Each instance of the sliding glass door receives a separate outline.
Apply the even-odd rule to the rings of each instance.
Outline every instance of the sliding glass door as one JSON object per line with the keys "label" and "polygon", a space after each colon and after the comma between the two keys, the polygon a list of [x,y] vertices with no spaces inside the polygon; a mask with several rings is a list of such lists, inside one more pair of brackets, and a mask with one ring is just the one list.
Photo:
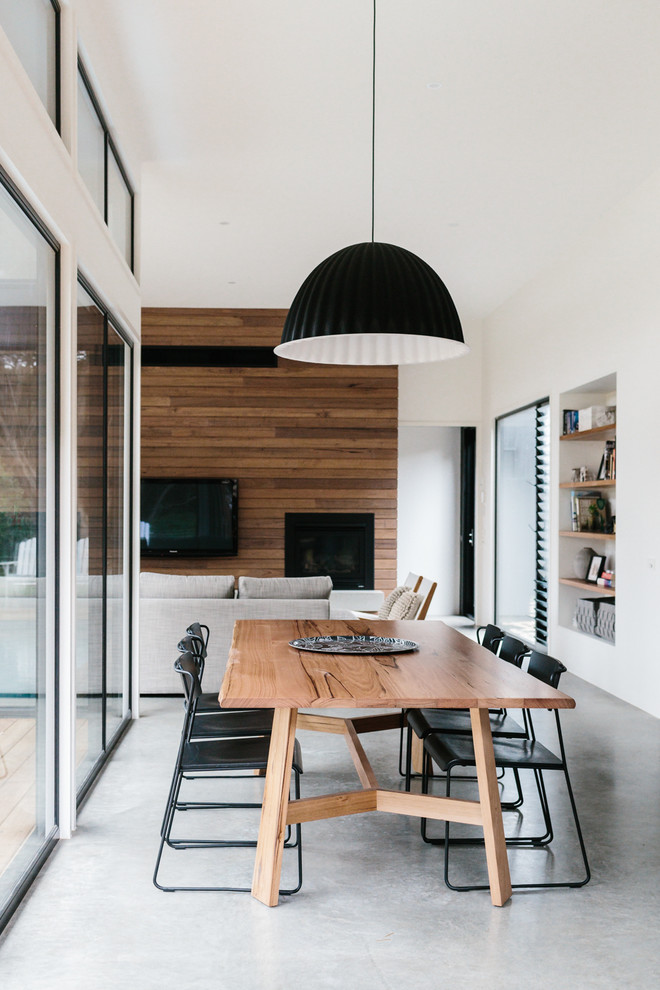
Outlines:
{"label": "sliding glass door", "polygon": [[78,302],[78,497],[76,637],[77,645],[77,706],[76,743],[78,793],[83,793],[129,715],[129,536],[128,489],[131,459],[130,452],[131,350],[99,302],[81,284]]}
{"label": "sliding glass door", "polygon": [[548,534],[549,465],[549,401],[545,399],[499,418],[496,424],[496,528],[495,621],[500,627],[529,643],[543,645],[547,642]]}
{"label": "sliding glass door", "polygon": [[55,831],[55,600],[55,444],[56,440],[55,359],[57,344],[57,246],[18,194],[11,194],[0,178],[0,918],[34,871]]}

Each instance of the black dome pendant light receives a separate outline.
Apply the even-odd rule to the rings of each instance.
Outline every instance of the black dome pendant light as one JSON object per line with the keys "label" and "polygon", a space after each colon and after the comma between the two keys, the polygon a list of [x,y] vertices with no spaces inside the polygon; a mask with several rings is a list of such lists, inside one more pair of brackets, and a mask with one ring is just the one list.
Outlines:
{"label": "black dome pendant light", "polygon": [[461,356],[470,350],[464,341],[460,320],[452,299],[442,280],[428,264],[407,249],[374,240],[376,5],[373,1],[372,134],[372,174],[371,241],[344,247],[320,263],[305,280],[295,296],[284,325],[281,341],[274,351],[279,357],[314,363],[349,365],[396,365],[438,361]]}

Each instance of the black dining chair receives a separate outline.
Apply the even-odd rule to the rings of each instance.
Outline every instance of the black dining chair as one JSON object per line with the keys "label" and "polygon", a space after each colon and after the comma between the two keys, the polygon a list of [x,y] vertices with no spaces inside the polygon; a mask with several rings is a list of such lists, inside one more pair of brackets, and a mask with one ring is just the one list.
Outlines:
{"label": "black dining chair", "polygon": [[[202,691],[196,704],[192,736],[196,738],[213,738],[236,735],[269,735],[272,729],[273,709],[247,709],[221,708],[217,693]],[[177,646],[180,652],[190,654],[197,664],[200,686],[207,654],[208,629],[206,639],[197,633],[196,627],[200,624],[193,623]],[[184,689],[188,689],[188,683],[184,678]]]}
{"label": "black dining chair", "polygon": [[503,632],[497,625],[489,623],[476,629],[476,634],[477,642],[493,652],[496,652],[499,645],[504,636]]}
{"label": "black dining chair", "polygon": [[[405,775],[406,791],[410,789],[413,776],[411,762],[412,736],[413,731],[423,742],[430,733],[455,733],[471,736],[472,731],[469,711],[464,709],[413,709],[406,712],[407,730]],[[514,637],[504,634],[497,626],[489,625],[481,628],[485,630],[482,644],[502,660],[520,667],[530,650],[523,642]],[[520,724],[501,709],[490,710],[491,731],[494,737],[517,738],[524,738],[528,735],[527,726]],[[507,806],[517,807],[517,801]]]}
{"label": "black dining chair", "polygon": [[[505,837],[508,846],[543,848],[549,846],[554,837],[554,833],[544,775],[545,771],[559,771],[563,773],[585,871],[581,879],[562,881],[541,881],[530,883],[512,883],[513,888],[552,887],[581,887],[590,880],[590,871],[586,850],[568,770],[560,718],[558,709],[553,709],[558,747],[558,754],[548,748],[537,739],[530,709],[522,709],[527,732],[527,738],[494,737],[493,743],[496,768],[514,770],[520,805],[522,801],[520,771],[528,770],[532,771],[544,823],[544,833],[537,835],[519,835]],[[431,733],[424,739],[425,754],[421,793],[428,793],[431,764],[436,764],[445,774],[445,794],[450,796],[452,773],[455,767],[475,767],[475,759],[472,738],[466,735]],[[451,838],[449,822],[445,823],[444,837],[431,839],[427,833],[427,819],[421,819],[422,836],[428,843],[444,845],[444,879],[448,887],[455,890],[489,889],[487,885],[452,883],[450,879],[450,850],[451,846],[483,844],[483,838]],[[557,687],[562,673],[567,670],[560,661],[532,650],[529,661],[528,673],[553,687]]]}
{"label": "black dining chair", "polygon": [[[229,839],[216,836],[188,838],[172,837],[172,830],[178,812],[261,808],[261,802],[180,801],[180,792],[183,781],[230,779],[246,776],[250,771],[266,771],[270,739],[264,735],[235,736],[210,739],[194,739],[193,732],[197,702],[201,694],[197,660],[191,653],[182,653],[176,660],[174,666],[184,679],[186,700],[183,726],[160,833],[160,842],[153,877],[154,886],[165,891],[250,891],[249,886],[207,885],[184,886],[159,883],[158,877],[165,845],[174,850],[243,847],[256,847],[256,839]],[[295,887],[281,890],[281,894],[291,894],[299,891],[302,884],[302,837],[300,824],[295,826],[295,840],[291,843],[289,835],[284,848],[295,848],[297,852],[297,883]],[[300,776],[303,771],[300,745],[295,739],[292,769],[295,798],[300,797]]]}

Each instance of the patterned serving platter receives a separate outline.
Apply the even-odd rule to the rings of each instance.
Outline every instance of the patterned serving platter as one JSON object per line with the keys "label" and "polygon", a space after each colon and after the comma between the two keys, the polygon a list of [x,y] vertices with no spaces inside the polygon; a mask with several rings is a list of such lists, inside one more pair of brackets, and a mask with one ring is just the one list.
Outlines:
{"label": "patterned serving platter", "polygon": [[344,654],[389,654],[414,651],[420,647],[417,642],[395,638],[363,635],[345,636],[323,636],[302,638],[291,641],[289,645],[297,649],[314,652]]}

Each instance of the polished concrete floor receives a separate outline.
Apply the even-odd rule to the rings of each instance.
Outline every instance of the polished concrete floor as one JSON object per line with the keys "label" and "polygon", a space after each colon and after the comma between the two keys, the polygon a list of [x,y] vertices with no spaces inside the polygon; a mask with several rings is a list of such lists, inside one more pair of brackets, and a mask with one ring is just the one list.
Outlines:
{"label": "polished concrete floor", "polygon": [[[504,908],[493,908],[485,892],[459,893],[448,891],[441,878],[442,849],[422,843],[416,819],[379,813],[305,825],[303,891],[270,910],[244,893],[161,893],[151,883],[161,817],[181,722],[181,704],[171,699],[146,699],[142,718],[134,724],[82,810],[75,839],[60,844],[0,940],[0,985],[3,990],[110,990],[114,988],[276,990],[327,988],[433,990],[437,987],[581,990],[585,988],[657,988],[660,984],[659,926],[660,856],[660,724],[654,719],[569,675],[561,686],[577,698],[578,708],[563,716],[570,766],[594,876],[584,889],[518,891]],[[574,836],[560,786],[551,786],[557,835],[552,853],[522,849],[509,855],[514,881],[580,871]],[[357,786],[355,774],[341,737],[300,732],[305,762],[304,794]],[[249,882],[251,851],[171,852],[163,864],[163,877],[187,882],[196,875]],[[362,737],[382,785],[399,787],[396,732]],[[458,850],[456,869],[482,870],[482,850]],[[188,813],[190,832],[201,817],[218,813]],[[257,791],[258,780],[236,785]],[[534,817],[530,799],[524,822]]]}

